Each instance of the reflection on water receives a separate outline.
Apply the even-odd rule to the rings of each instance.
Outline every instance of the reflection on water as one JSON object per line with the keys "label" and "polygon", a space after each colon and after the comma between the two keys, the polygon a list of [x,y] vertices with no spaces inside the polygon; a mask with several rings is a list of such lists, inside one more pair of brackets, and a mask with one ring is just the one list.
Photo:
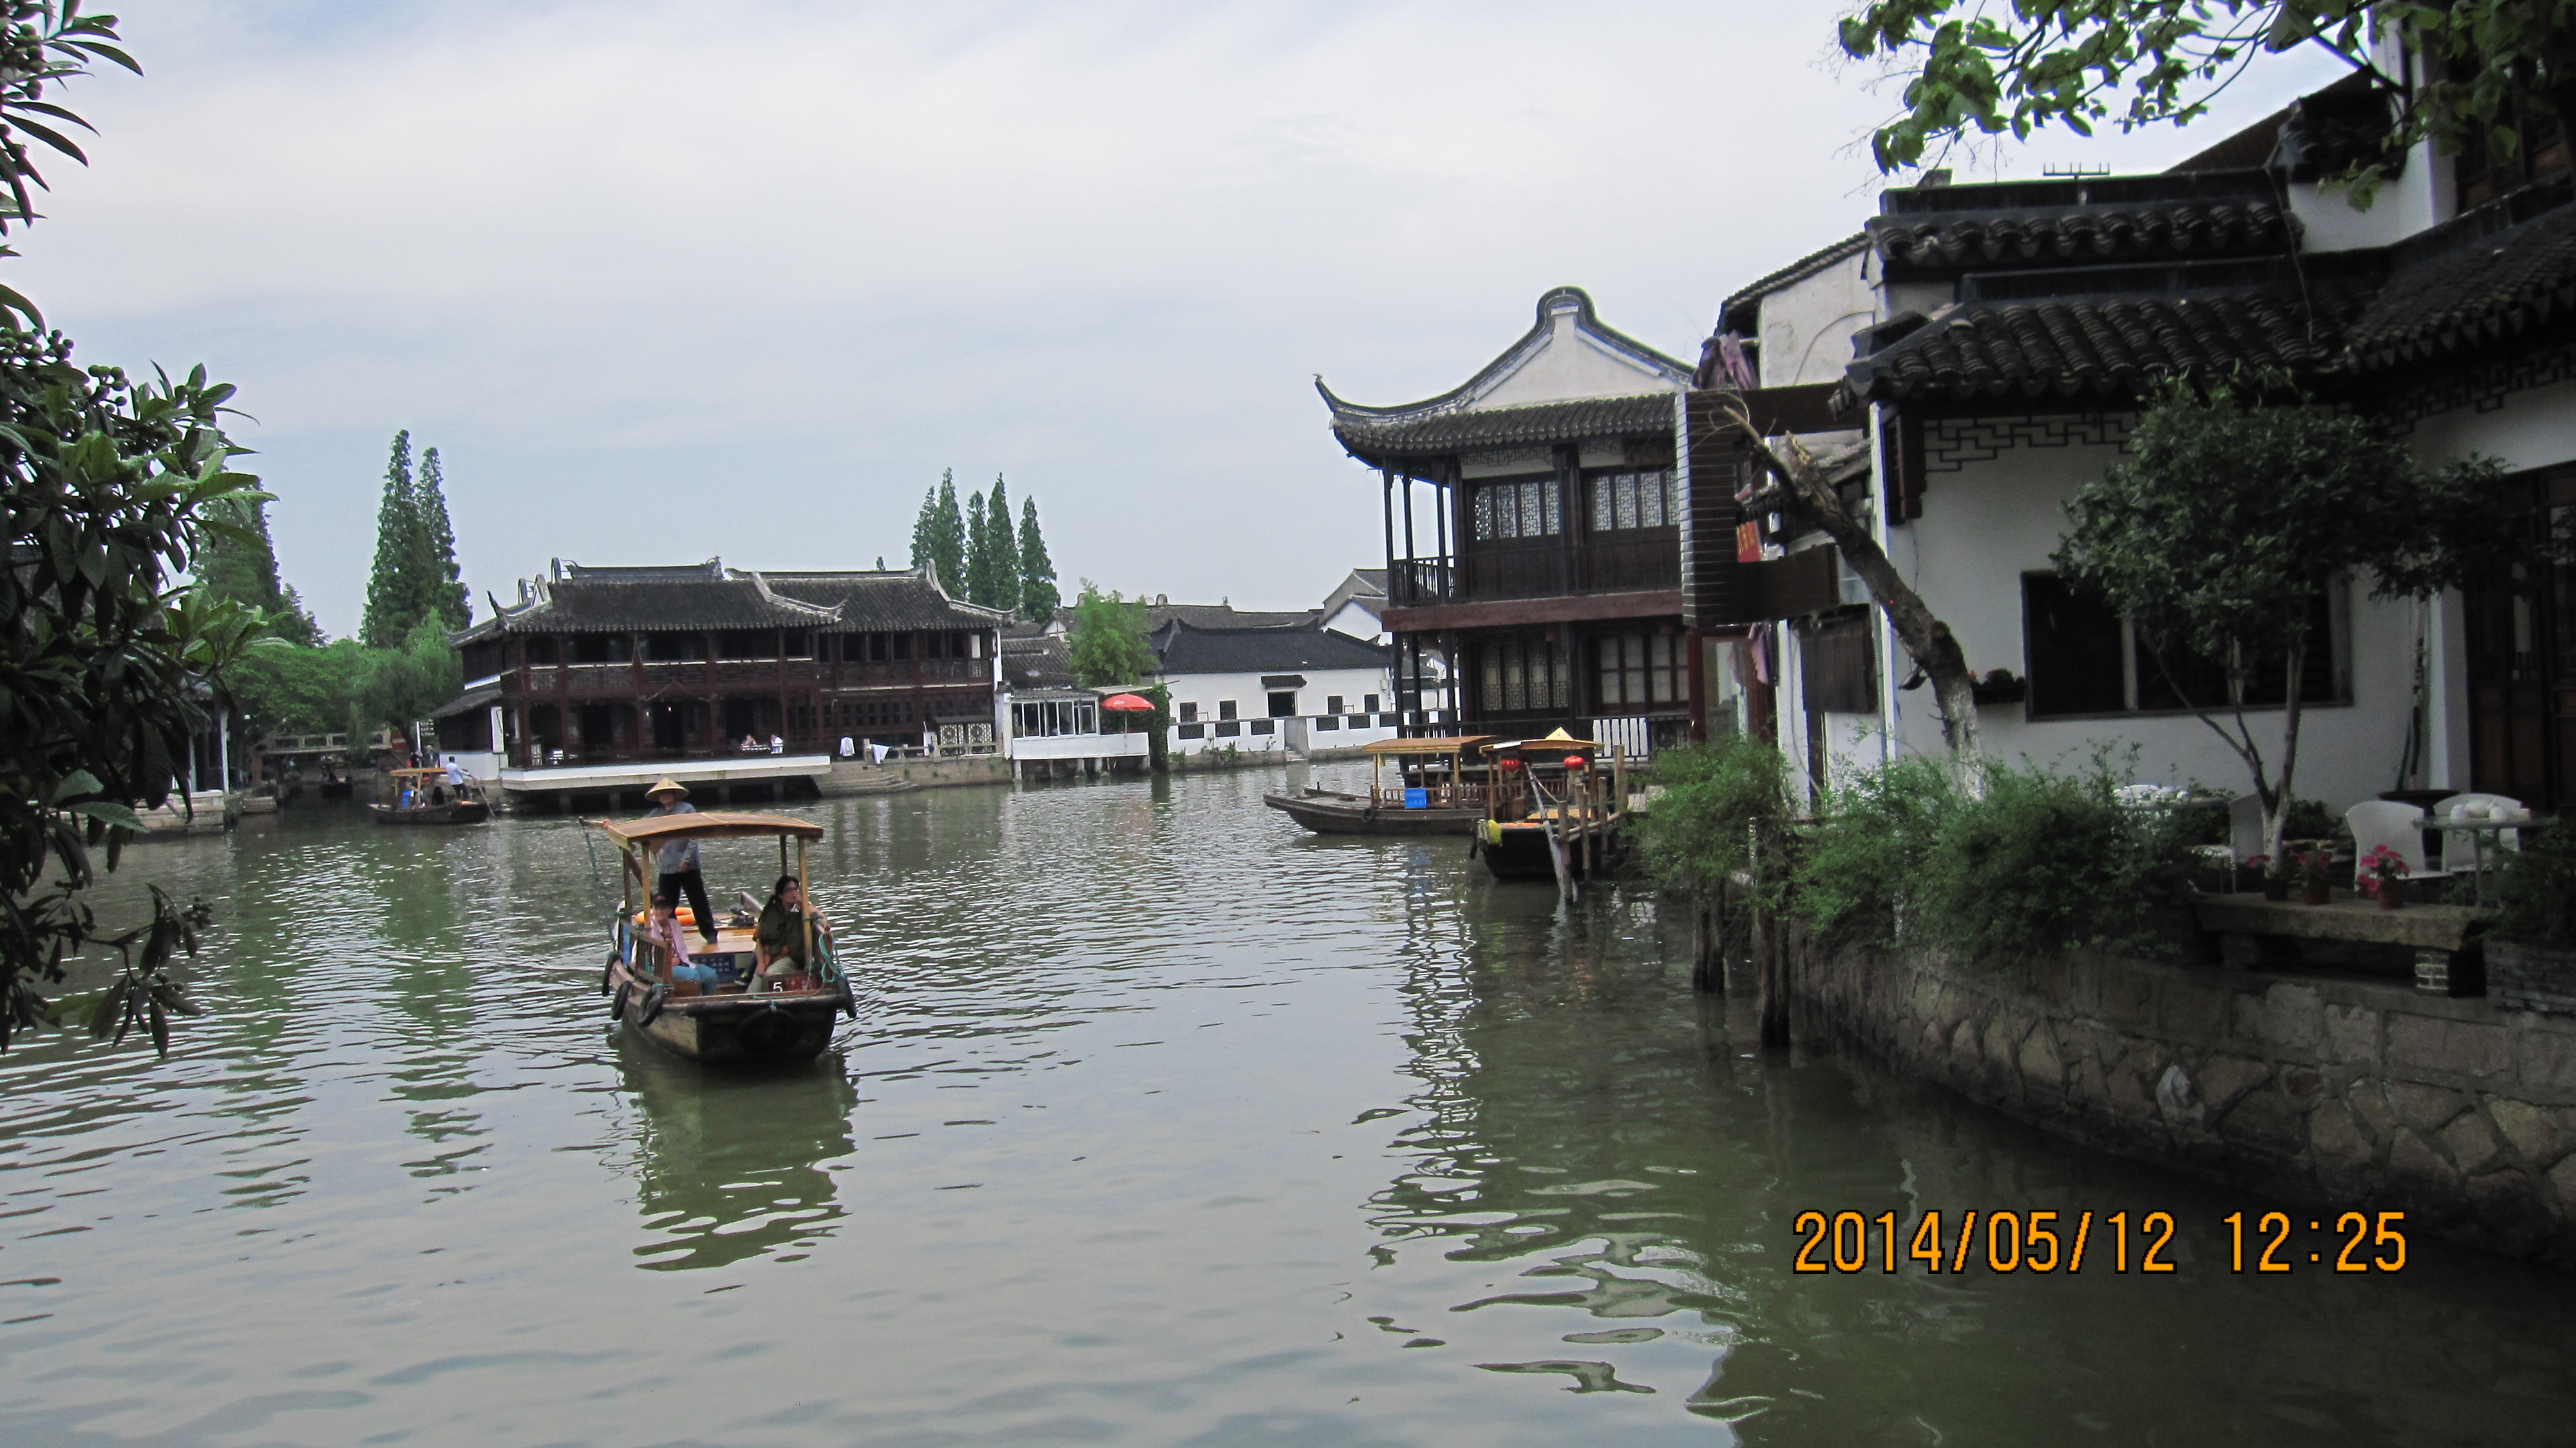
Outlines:
{"label": "reflection on water", "polygon": [[[1830,1054],[1760,1050],[1735,1006],[1685,989],[1680,931],[1645,893],[1605,888],[1562,910],[1545,887],[1499,888],[1468,867],[1460,841],[1309,838],[1257,802],[1277,772],[1026,790],[960,790],[816,804],[818,893],[862,961],[861,1015],[819,1061],[775,1075],[711,1076],[618,1033],[596,991],[603,903],[579,829],[539,818],[451,832],[378,829],[355,812],[293,811],[224,838],[147,845],[115,891],[154,881],[219,902],[204,999],[173,1061],[52,1039],[0,1065],[0,1443],[640,1442],[1321,1444],[2128,1442],[2544,1442],[2576,1418],[2576,1319],[2567,1284],[2423,1244],[2400,1277],[2232,1277],[2218,1218],[2256,1200],[2070,1150]],[[1793,1275],[1799,1211],[2172,1210],[2184,1223],[2172,1276]],[[756,842],[708,846],[717,895],[764,886],[775,861]]]}

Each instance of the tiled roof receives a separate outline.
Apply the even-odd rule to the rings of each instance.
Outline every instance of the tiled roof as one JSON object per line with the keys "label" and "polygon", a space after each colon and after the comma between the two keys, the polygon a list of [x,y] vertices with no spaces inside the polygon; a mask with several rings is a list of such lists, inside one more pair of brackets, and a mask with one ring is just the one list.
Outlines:
{"label": "tiled roof", "polygon": [[1454,411],[1380,424],[1346,417],[1335,424],[1334,434],[1352,455],[1366,461],[1385,458],[1437,456],[1469,449],[1575,443],[1586,439],[1669,432],[1673,425],[1674,393],[1662,392],[1642,395],[1574,400],[1508,408]]}
{"label": "tiled roof", "polygon": [[769,595],[752,578],[697,578],[611,582],[571,576],[548,583],[535,601],[504,610],[502,628],[509,633],[561,633],[672,630],[719,630],[822,627],[838,621],[833,611]]}
{"label": "tiled roof", "polygon": [[1040,634],[1005,636],[999,644],[1001,677],[1004,689],[1022,692],[1042,690],[1065,691],[1075,687],[1070,667],[1068,643],[1062,636]]}
{"label": "tiled roof", "polygon": [[839,610],[835,631],[995,628],[1009,619],[1001,612],[953,600],[922,570],[783,573],[760,572],[770,590],[781,597]]}
{"label": "tiled roof", "polygon": [[505,608],[497,620],[500,631],[514,633],[735,630],[781,628],[841,631],[992,628],[1004,618],[998,612],[952,601],[921,571],[775,574],[722,569],[713,563],[682,568],[566,566],[563,577],[541,582],[531,601]]}
{"label": "tiled roof", "polygon": [[2239,197],[2124,206],[1877,217],[1868,224],[1871,241],[1893,269],[1943,273],[2020,266],[2050,267],[2099,262],[2193,260],[2286,253],[2291,247],[2298,223],[2270,198]]}
{"label": "tiled roof", "polygon": [[1308,669],[1369,669],[1385,667],[1388,655],[1383,649],[1310,624],[1289,627],[1205,629],[1176,621],[1155,632],[1151,640],[1161,662],[1159,672],[1165,676],[1229,673],[1269,673]]}
{"label": "tiled roof", "polygon": [[2487,236],[2470,233],[2418,264],[2400,266],[2352,329],[2350,340],[2356,370],[2371,372],[2504,343],[2576,317],[2576,205],[2561,205]]}
{"label": "tiled roof", "polygon": [[1726,298],[1724,305],[1762,294],[1818,274],[1834,264],[1865,250],[1869,241],[1869,233],[1863,230],[1813,252],[1738,289]]}
{"label": "tiled roof", "polygon": [[2306,290],[2268,289],[2194,295],[2140,295],[1967,304],[1953,308],[1850,368],[1843,389],[1849,398],[1962,402],[2010,399],[2122,399],[2136,397],[2151,377],[2237,366],[2279,366],[2309,374],[2332,370],[2341,362],[2344,333],[2368,295],[2363,287],[2351,281],[2317,279]]}

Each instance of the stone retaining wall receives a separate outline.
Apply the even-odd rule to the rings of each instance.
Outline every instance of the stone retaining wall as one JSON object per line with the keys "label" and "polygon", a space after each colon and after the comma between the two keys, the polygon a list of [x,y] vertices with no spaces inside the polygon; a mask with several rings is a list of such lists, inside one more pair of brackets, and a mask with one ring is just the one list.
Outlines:
{"label": "stone retaining wall", "polygon": [[1902,1068],[2062,1136],[2332,1210],[2406,1209],[2425,1229],[2576,1268],[2576,1019],[2500,1009],[2487,999],[2447,999],[2368,980],[2283,975],[2091,956],[2005,967],[1967,966],[1913,953],[1795,949],[1793,991],[1809,1022],[1855,1040]]}

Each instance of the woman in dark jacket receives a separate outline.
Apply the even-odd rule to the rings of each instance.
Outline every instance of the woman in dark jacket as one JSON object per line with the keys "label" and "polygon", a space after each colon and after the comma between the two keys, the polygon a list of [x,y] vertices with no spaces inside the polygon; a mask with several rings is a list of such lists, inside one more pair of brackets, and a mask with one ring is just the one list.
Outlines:
{"label": "woman in dark jacket", "polygon": [[[778,977],[809,970],[805,927],[808,916],[799,881],[792,875],[781,876],[761,912],[755,932],[756,971],[763,984]],[[816,938],[828,937],[830,927],[819,910],[810,912]]]}

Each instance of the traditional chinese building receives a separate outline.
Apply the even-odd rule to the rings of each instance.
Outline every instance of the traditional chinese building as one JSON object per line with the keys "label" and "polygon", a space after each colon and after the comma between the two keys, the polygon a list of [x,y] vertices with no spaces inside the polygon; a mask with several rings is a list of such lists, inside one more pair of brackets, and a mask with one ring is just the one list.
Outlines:
{"label": "traditional chinese building", "polygon": [[1394,644],[1395,699],[1407,729],[1536,734],[1558,727],[1641,751],[1687,737],[1689,673],[1682,629],[1680,518],[1686,494],[1674,447],[1689,367],[1600,323],[1587,294],[1569,286],[1540,297],[1534,328],[1455,390],[1394,407],[1346,402],[1317,379],[1338,442],[1381,476],[1387,570],[1382,621]]}
{"label": "traditional chinese building", "polygon": [[772,573],[727,568],[714,558],[698,566],[590,567],[570,563],[522,584],[520,600],[453,638],[467,683],[461,698],[440,712],[441,753],[487,756],[506,789],[519,793],[631,790],[661,774],[728,783],[820,777],[866,742],[960,753],[993,748],[997,634],[1007,616],[950,599],[930,570]]}

